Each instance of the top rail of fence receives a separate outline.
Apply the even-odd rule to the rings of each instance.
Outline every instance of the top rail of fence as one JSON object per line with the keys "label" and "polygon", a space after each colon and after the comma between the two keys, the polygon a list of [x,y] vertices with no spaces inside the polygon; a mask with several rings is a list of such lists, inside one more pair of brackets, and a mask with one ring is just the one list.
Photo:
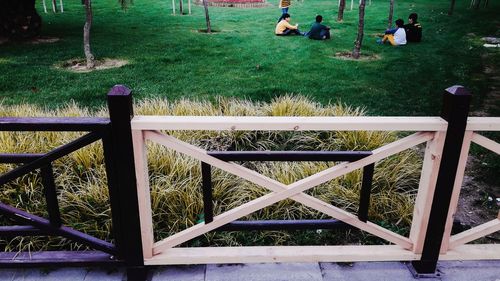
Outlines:
{"label": "top rail of fence", "polygon": [[102,129],[106,127],[110,124],[109,118],[83,117],[0,117],[0,131],[92,131]]}
{"label": "top rail of fence", "polygon": [[471,131],[500,131],[500,117],[469,117],[467,123],[467,125],[466,130]]}
{"label": "top rail of fence", "polygon": [[293,117],[289,116],[277,117],[265,117],[261,116],[257,117],[241,116],[135,116],[132,120],[132,130],[214,130],[218,131],[229,130],[238,130],[242,131],[249,130],[296,131],[357,131],[361,130],[365,131],[445,131],[447,128],[447,122],[443,119],[439,117],[367,117],[363,116],[359,117]]}

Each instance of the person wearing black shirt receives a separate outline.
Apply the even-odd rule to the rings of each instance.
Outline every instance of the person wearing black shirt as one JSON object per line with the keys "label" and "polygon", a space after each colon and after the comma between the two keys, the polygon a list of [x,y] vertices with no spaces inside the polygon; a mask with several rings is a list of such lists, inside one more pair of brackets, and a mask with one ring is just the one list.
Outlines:
{"label": "person wearing black shirt", "polygon": [[310,30],[306,35],[307,36],[311,39],[319,40],[323,40],[330,39],[330,27],[321,24],[322,20],[323,19],[321,15],[318,15]]}
{"label": "person wearing black shirt", "polygon": [[415,13],[413,13],[409,15],[409,23],[405,25],[404,26],[406,33],[406,38],[408,42],[421,42],[422,34],[422,28],[419,22],[418,21],[418,15]]}

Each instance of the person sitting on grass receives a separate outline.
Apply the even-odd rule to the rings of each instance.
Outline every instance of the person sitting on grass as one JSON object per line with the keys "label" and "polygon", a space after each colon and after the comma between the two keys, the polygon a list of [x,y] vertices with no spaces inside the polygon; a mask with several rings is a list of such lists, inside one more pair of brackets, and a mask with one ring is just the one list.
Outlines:
{"label": "person sitting on grass", "polygon": [[407,40],[409,42],[421,42],[422,34],[422,27],[418,21],[418,15],[415,13],[413,13],[409,15],[409,23],[405,25],[404,26],[406,34]]}
{"label": "person sitting on grass", "polygon": [[298,24],[292,25],[289,23],[291,18],[289,14],[285,13],[282,20],[276,25],[275,34],[279,36],[296,35],[304,35],[304,33],[301,33],[298,28]]}
{"label": "person sitting on grass", "polygon": [[389,41],[391,45],[395,46],[406,45],[407,42],[406,37],[406,33],[404,27],[404,22],[402,19],[398,19],[397,21],[396,19],[396,28],[389,30],[386,31],[384,36],[381,40],[377,40],[377,43],[383,44],[387,41]]}
{"label": "person sitting on grass", "polygon": [[319,40],[323,40],[330,39],[330,27],[321,24],[323,18],[321,15],[317,15],[315,21],[311,27],[311,30],[307,33],[306,34],[310,39]]}

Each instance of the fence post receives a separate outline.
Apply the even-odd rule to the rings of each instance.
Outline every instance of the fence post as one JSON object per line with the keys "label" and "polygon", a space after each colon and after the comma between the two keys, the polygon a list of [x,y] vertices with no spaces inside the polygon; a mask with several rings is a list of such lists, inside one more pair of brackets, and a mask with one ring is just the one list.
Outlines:
{"label": "fence post", "polygon": [[435,274],[447,218],[460,156],[463,141],[466,128],[471,96],[468,90],[461,86],[453,86],[446,89],[443,98],[443,104],[441,117],[447,121],[448,125],[435,189],[429,219],[428,226],[426,231],[421,260],[412,262],[413,269],[417,275],[431,275]]}
{"label": "fence post", "polygon": [[107,141],[104,141],[105,154],[109,155],[107,162],[109,183],[111,183],[110,188],[110,193],[113,217],[119,221],[118,229],[113,230],[116,234],[117,244],[120,256],[125,262],[127,269],[127,279],[130,281],[139,281],[146,280],[147,274],[143,257],[137,193],[131,127],[131,120],[133,116],[132,99],[131,90],[122,85],[115,85],[107,94],[108,105],[111,124],[111,134]]}

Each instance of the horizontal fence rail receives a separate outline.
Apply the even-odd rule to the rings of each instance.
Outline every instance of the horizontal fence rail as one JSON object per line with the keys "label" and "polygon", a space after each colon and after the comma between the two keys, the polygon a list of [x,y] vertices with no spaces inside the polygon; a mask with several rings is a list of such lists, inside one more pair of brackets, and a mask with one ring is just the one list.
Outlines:
{"label": "horizontal fence rail", "polygon": [[252,130],[293,131],[355,131],[359,130],[376,131],[445,131],[447,127],[447,122],[439,117],[327,117],[250,117],[246,116],[242,117],[238,116],[136,116],[132,121],[132,130],[214,130],[218,131],[227,130]]}
{"label": "horizontal fence rail", "polygon": [[0,131],[93,131],[107,128],[110,124],[109,118],[81,117],[31,117],[0,117]]}

